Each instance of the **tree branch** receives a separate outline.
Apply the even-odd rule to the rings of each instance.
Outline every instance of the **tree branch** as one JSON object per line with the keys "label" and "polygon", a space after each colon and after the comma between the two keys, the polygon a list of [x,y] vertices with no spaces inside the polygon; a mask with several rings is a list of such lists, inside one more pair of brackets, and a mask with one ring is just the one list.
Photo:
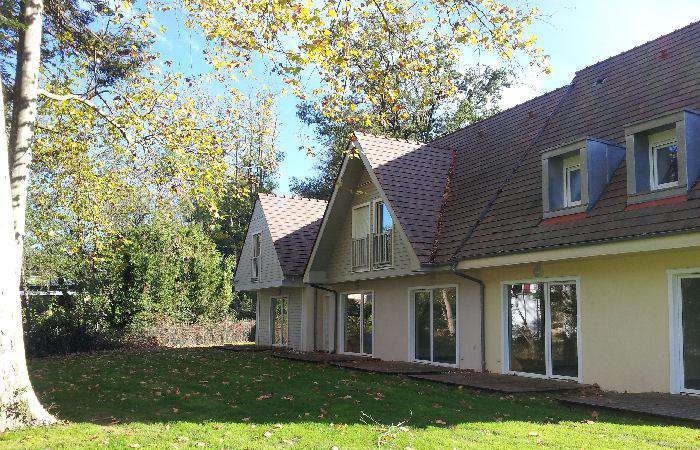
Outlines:
{"label": "tree branch", "polygon": [[52,93],[43,89],[39,89],[38,94],[55,101],[65,102],[66,101],[75,101],[84,104],[92,109],[109,123],[116,128],[119,132],[127,141],[129,145],[133,144],[133,140],[129,136],[126,130],[119,124],[108,114],[103,111],[100,107],[90,100],[81,96],[73,94],[58,94]]}

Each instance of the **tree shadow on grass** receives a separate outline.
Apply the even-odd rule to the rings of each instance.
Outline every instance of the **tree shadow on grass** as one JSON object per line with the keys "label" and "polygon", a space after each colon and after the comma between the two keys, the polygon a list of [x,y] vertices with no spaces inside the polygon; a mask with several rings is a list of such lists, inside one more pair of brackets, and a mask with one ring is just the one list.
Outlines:
{"label": "tree shadow on grass", "polygon": [[60,418],[72,422],[88,422],[104,425],[126,423],[212,422],[229,423],[324,423],[361,424],[369,420],[384,424],[393,424],[404,421],[416,428],[473,423],[512,421],[542,424],[595,421],[616,424],[641,425],[665,425],[671,421],[600,411],[592,415],[592,409],[561,405],[554,400],[555,394],[499,395],[416,380],[401,376],[364,373],[318,364],[289,361],[275,358],[268,353],[242,353],[200,348],[196,349],[168,349],[144,352],[112,352],[30,360],[30,369],[33,381],[42,401]]}

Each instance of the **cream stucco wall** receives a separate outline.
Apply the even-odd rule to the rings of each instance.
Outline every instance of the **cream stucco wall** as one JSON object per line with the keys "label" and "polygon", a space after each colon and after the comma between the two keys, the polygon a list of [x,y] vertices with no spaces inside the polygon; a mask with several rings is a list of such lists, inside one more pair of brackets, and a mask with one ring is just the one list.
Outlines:
{"label": "cream stucco wall", "polygon": [[[368,280],[338,284],[329,286],[341,293],[374,291],[374,349],[373,356],[385,360],[406,361],[410,360],[409,349],[409,289],[417,287],[456,285],[458,289],[459,367],[467,369],[481,369],[480,320],[479,288],[477,284],[451,274],[432,274],[426,275]],[[339,341],[342,341],[342,318],[339,317]]]}
{"label": "cream stucco wall", "polygon": [[579,304],[581,321],[580,326],[583,383],[597,383],[604,389],[634,392],[655,391],[667,393],[670,389],[670,351],[668,270],[700,267],[700,248],[688,249],[550,262],[486,269],[468,272],[486,282],[486,300],[485,305],[487,370],[497,372],[502,370],[503,320],[503,299],[502,282],[554,277],[577,277],[580,281]]}

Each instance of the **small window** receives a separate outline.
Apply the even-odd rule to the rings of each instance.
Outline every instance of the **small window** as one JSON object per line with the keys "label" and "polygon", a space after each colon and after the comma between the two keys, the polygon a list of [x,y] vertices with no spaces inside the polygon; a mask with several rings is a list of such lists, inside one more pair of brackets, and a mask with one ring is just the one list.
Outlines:
{"label": "small window", "polygon": [[564,173],[564,206],[567,207],[577,206],[581,205],[581,175],[580,156],[574,156],[563,161]]}
{"label": "small window", "polygon": [[256,282],[259,278],[260,272],[261,242],[261,233],[254,233],[252,239],[253,237],[253,250],[251,264],[251,279]]}
{"label": "small window", "polygon": [[675,130],[670,130],[663,132],[649,135],[649,143],[650,171],[651,189],[655,190],[678,186],[678,147],[675,135]]}
{"label": "small window", "polygon": [[386,205],[382,202],[376,202],[376,216],[375,233],[381,233],[390,232],[393,227],[393,221]]}
{"label": "small window", "polygon": [[385,202],[377,201],[374,208],[375,213],[374,224],[374,231],[372,239],[372,265],[374,268],[387,267],[391,265],[392,261],[392,240],[393,220]]}
{"label": "small window", "polygon": [[370,235],[369,205],[365,204],[353,208],[352,213],[352,271],[360,271],[369,269],[369,247]]}

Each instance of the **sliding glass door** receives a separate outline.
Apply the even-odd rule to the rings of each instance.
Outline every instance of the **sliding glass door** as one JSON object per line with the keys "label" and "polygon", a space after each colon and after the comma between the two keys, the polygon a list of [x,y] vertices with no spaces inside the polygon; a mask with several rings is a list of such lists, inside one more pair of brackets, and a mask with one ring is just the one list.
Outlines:
{"label": "sliding glass door", "polygon": [[352,293],[352,294],[342,294],[343,310],[344,338],[344,352],[362,354],[372,354],[373,348],[373,293]]}
{"label": "sliding glass door", "polygon": [[508,371],[549,377],[578,378],[578,304],[577,291],[575,282],[549,282],[512,284],[506,286],[507,326],[507,355]]}
{"label": "sliding glass door", "polygon": [[679,292],[680,298],[676,300],[680,307],[680,322],[677,326],[681,338],[680,349],[680,366],[681,390],[688,393],[700,394],[700,274],[690,274],[679,277]]}
{"label": "sliding glass door", "polygon": [[273,297],[271,300],[271,324],[272,344],[276,346],[288,346],[288,305],[287,298],[281,297]]}
{"label": "sliding glass door", "polygon": [[413,328],[413,356],[416,360],[436,363],[457,364],[457,291],[455,287],[446,288],[418,289],[411,292]]}

